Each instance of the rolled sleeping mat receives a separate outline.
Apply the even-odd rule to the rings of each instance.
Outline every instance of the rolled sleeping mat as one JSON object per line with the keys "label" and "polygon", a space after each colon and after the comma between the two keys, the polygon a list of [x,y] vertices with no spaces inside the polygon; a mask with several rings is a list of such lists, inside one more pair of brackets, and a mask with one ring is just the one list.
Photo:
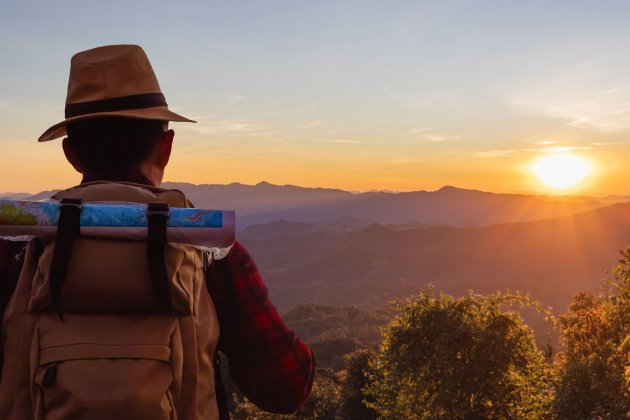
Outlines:
{"label": "rolled sleeping mat", "polygon": [[[235,211],[171,207],[168,214],[167,231],[167,241],[172,242],[210,248],[225,248],[231,246],[235,239]],[[113,202],[87,202],[82,204],[80,216],[80,236],[114,238],[134,240],[147,240],[147,204]],[[60,202],[55,200],[39,201],[0,200],[0,237],[14,238],[19,237],[40,237],[56,235],[60,212]]]}

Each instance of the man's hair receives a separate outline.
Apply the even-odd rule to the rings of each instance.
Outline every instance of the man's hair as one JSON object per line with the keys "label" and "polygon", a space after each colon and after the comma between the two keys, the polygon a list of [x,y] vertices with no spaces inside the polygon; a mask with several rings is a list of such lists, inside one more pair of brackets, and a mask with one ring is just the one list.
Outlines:
{"label": "man's hair", "polygon": [[79,162],[86,171],[113,174],[121,174],[133,168],[147,159],[164,133],[165,121],[147,120],[119,117],[100,117],[72,122],[67,125],[67,141],[74,152]]}

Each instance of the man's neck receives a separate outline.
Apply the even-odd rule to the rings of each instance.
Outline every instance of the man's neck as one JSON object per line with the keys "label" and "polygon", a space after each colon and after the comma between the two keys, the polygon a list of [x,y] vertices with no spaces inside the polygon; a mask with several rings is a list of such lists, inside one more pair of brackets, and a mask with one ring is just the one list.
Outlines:
{"label": "man's neck", "polygon": [[84,174],[82,179],[81,184],[97,181],[124,182],[129,182],[146,185],[153,186],[158,186],[147,177],[143,174],[139,172],[134,172],[127,174],[110,174],[88,173]]}

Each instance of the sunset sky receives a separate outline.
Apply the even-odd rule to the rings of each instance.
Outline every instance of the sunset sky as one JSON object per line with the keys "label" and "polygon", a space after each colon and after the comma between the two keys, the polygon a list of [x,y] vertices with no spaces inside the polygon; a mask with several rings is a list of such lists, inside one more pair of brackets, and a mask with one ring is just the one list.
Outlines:
{"label": "sunset sky", "polygon": [[[165,179],[198,183],[270,183],[339,188],[356,191],[379,189],[403,191],[436,189],[446,185],[500,192],[592,194],[630,194],[630,2],[626,1],[520,1],[498,0],[456,1],[328,1],[101,1],[7,1],[0,4],[0,192],[30,192],[71,186],[81,179],[64,160],[59,141],[37,144],[38,135],[62,118],[71,55],[79,51],[106,44],[135,43],[143,47],[151,60],[171,110],[198,120],[198,124],[173,123],[176,133],[174,154]],[[529,169],[535,160],[551,153],[566,153],[583,158],[593,170],[577,187],[559,191],[544,187]]]}

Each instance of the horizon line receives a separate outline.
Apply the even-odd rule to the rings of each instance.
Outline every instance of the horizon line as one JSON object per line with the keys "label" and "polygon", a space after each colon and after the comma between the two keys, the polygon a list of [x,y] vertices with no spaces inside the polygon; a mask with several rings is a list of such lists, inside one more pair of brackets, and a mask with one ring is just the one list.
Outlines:
{"label": "horizon line", "polygon": [[[556,198],[602,198],[625,197],[625,194],[595,194],[591,195],[564,193],[560,192],[556,193],[533,192],[529,191],[500,192],[471,188],[460,187],[452,185],[445,185],[433,190],[425,189],[403,190],[380,189],[358,190],[349,190],[337,187],[317,186],[317,187],[292,184],[275,184],[264,180],[254,184],[250,184],[237,181],[222,184],[220,183],[195,183],[187,181],[166,180],[161,185],[170,184],[185,184],[195,186],[210,186],[225,187],[233,185],[237,185],[247,187],[258,187],[263,186],[299,188],[304,189],[339,191],[357,195],[362,194],[374,193],[395,194],[418,193],[435,193],[444,190],[456,190],[476,192],[491,194],[512,195],[523,195]],[[62,190],[65,188],[52,188],[40,190],[35,192],[27,191],[10,191],[0,192],[1,195],[16,194],[24,194],[37,195],[45,192]],[[626,195],[630,198],[630,192]]]}

